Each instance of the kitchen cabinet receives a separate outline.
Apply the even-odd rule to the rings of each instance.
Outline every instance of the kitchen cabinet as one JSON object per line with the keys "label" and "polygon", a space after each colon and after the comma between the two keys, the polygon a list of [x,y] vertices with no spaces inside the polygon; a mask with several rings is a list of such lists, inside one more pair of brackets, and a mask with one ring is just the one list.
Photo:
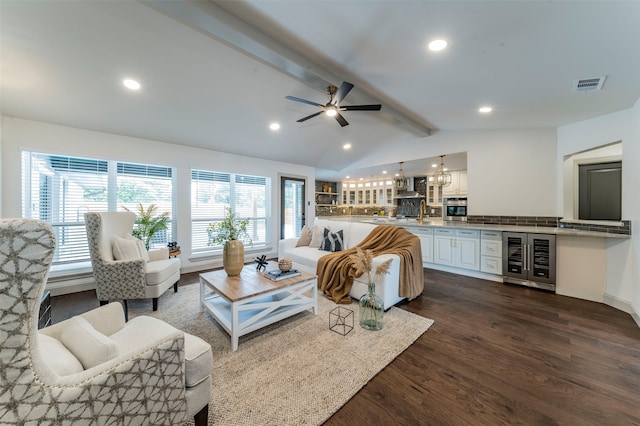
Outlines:
{"label": "kitchen cabinet", "polygon": [[415,235],[420,239],[422,256],[422,261],[428,263],[434,263],[433,249],[434,239],[433,232],[433,228],[427,227],[417,227],[408,229],[411,232]]}
{"label": "kitchen cabinet", "polygon": [[467,170],[460,170],[458,171],[451,171],[452,183],[446,187],[442,187],[442,195],[447,196],[465,194],[467,194],[468,188]]}
{"label": "kitchen cabinet", "polygon": [[364,182],[352,183],[346,182],[342,183],[342,204],[350,205],[371,206],[393,206],[395,203],[393,198],[395,194],[393,187],[393,181],[380,182],[376,181],[374,182]]}
{"label": "kitchen cabinet", "polygon": [[480,237],[479,230],[458,229],[446,228],[436,228],[434,231],[433,243],[434,253],[434,263],[444,265],[474,270],[480,270],[480,254],[479,250],[480,244]]}
{"label": "kitchen cabinet", "polygon": [[480,271],[498,275],[502,275],[502,232],[498,231],[493,231],[481,230],[480,251]]}
{"label": "kitchen cabinet", "polygon": [[429,181],[427,187],[427,205],[432,206],[442,206],[442,194],[441,187],[433,183],[434,178],[432,176],[428,179]]}

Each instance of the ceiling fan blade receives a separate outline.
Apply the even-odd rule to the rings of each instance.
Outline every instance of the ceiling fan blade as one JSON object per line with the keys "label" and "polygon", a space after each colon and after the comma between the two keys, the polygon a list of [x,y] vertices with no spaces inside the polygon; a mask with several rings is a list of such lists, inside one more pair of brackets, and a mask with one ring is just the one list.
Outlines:
{"label": "ceiling fan blade", "polygon": [[335,118],[341,126],[342,127],[349,125],[349,124],[340,113],[339,115],[339,113],[335,115]]}
{"label": "ceiling fan blade", "polygon": [[320,112],[315,113],[298,120],[296,121],[299,122],[303,122],[307,120],[317,116],[321,114],[324,111],[320,111]]}
{"label": "ceiling fan blade", "polygon": [[285,99],[308,104],[320,107],[321,107],[325,106],[315,102],[314,102],[299,98],[291,96],[286,96]]}
{"label": "ceiling fan blade", "polygon": [[354,86],[354,85],[345,81],[344,80],[336,93],[332,103],[334,105],[339,105],[342,100],[344,99]]}
{"label": "ceiling fan blade", "polygon": [[381,105],[379,104],[373,104],[371,105],[353,105],[341,107],[340,108],[341,111],[374,111],[381,110]]}

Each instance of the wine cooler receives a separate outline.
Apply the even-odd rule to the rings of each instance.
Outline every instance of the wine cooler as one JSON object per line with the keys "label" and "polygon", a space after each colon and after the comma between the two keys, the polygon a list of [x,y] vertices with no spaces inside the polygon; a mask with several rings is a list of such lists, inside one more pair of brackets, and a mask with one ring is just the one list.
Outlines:
{"label": "wine cooler", "polygon": [[503,232],[503,278],[504,282],[555,291],[556,267],[556,252],[555,235],[511,232]]}

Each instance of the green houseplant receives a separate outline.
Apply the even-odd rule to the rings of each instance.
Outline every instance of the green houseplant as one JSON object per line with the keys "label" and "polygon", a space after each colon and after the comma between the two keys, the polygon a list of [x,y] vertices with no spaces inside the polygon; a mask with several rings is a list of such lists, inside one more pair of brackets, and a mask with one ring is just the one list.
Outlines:
{"label": "green houseplant", "polygon": [[[150,204],[146,210],[141,203],[138,203],[136,214],[135,226],[132,232],[133,236],[143,241],[147,250],[149,250],[150,243],[155,234],[159,232],[167,229],[167,224],[169,217],[169,212],[165,212],[159,215],[156,214],[157,210],[157,206],[154,204]],[[128,208],[123,206],[124,210],[131,211]]]}
{"label": "green houseplant", "polygon": [[209,239],[208,246],[223,245],[223,266],[228,276],[234,276],[239,275],[244,265],[244,246],[243,241],[247,241],[252,246],[252,241],[247,231],[249,220],[246,219],[242,220],[238,219],[236,215],[230,207],[226,207],[226,217],[221,222],[210,223],[207,230]]}

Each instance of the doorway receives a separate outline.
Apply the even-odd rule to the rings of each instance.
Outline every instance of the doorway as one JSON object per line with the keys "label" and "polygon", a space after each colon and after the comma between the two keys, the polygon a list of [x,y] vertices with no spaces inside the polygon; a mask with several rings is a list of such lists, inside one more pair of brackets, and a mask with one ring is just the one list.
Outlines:
{"label": "doorway", "polygon": [[305,191],[305,179],[289,177],[281,177],[281,201],[280,205],[281,217],[281,227],[280,238],[283,239],[296,237],[300,236],[302,228],[306,223],[305,218],[305,206],[306,202]]}

